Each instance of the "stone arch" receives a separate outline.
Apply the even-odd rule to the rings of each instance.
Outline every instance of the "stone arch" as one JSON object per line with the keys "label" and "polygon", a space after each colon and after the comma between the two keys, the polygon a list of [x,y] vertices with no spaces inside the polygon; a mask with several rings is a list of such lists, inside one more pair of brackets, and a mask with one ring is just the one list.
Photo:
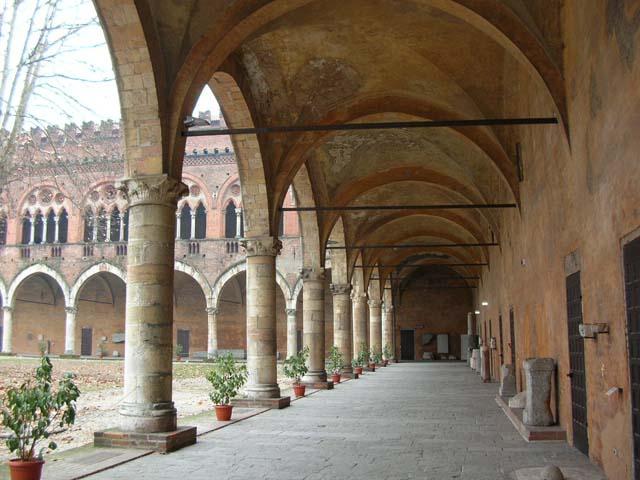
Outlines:
{"label": "stone arch", "polygon": [[[307,268],[321,268],[324,264],[324,248],[321,248],[318,221],[319,213],[311,211],[312,212],[299,212],[299,221],[301,229],[302,244],[303,250],[303,265]],[[312,184],[309,177],[309,172],[304,164],[298,171],[293,181],[293,186],[296,197],[302,206],[316,206]]]}
{"label": "stone arch", "polygon": [[8,305],[8,293],[6,285],[3,279],[1,277],[0,280],[0,298],[2,305],[3,306]]}
{"label": "stone arch", "polygon": [[13,307],[15,304],[15,295],[22,282],[32,275],[40,273],[48,276],[55,280],[62,291],[65,301],[65,306],[67,307],[72,306],[70,299],[70,290],[66,281],[62,275],[59,272],[48,266],[43,264],[34,264],[24,269],[18,273],[12,282],[7,293],[7,306]]}
{"label": "stone arch", "polygon": [[292,307],[290,308],[295,308],[297,304],[298,298],[303,288],[303,283],[302,278],[298,278],[298,279],[295,286],[294,287],[291,298],[291,303]]}
{"label": "stone arch", "polygon": [[176,261],[174,269],[187,275],[193,278],[200,286],[202,290],[206,300],[206,304],[207,308],[214,307],[217,303],[213,301],[218,297],[215,297],[211,287],[206,277],[195,268],[191,266],[186,263],[180,261]]}
{"label": "stone arch", "polygon": [[73,307],[77,307],[78,296],[82,288],[88,279],[95,275],[104,272],[110,273],[118,277],[126,284],[126,273],[118,267],[108,262],[101,262],[88,268],[81,273],[76,280],[70,290],[69,297],[69,306]]}
{"label": "stone arch", "polygon": [[[218,302],[222,291],[227,282],[232,278],[239,273],[246,271],[246,262],[242,261],[232,266],[222,273],[215,281],[212,292],[211,305],[213,307],[218,307]],[[276,280],[284,296],[288,309],[291,302],[292,296],[291,289],[283,274],[278,270],[276,268]]]}

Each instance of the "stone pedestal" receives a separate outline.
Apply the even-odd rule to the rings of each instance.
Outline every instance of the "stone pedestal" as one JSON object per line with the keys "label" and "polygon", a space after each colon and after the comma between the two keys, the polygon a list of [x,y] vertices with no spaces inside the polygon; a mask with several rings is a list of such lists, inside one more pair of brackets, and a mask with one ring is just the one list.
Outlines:
{"label": "stone pedestal", "polygon": [[386,360],[391,360],[395,358],[395,347],[393,339],[393,305],[387,305],[386,302],[383,306],[382,315],[382,343],[383,351],[386,346],[390,352],[390,356]]}
{"label": "stone pedestal", "polygon": [[499,390],[499,395],[503,397],[511,397],[517,394],[516,386],[516,382],[514,365],[511,364],[501,365],[501,384]]}
{"label": "stone pedestal", "polygon": [[311,384],[327,381],[327,374],[325,368],[325,353],[324,296],[324,269],[303,269],[301,273],[303,285],[303,346],[309,349],[308,368],[308,373],[301,379],[304,384]]}
{"label": "stone pedestal", "polygon": [[247,360],[248,380],[246,390],[246,394],[249,399],[267,399],[280,397],[280,390],[277,382],[276,307],[276,279],[275,258],[281,250],[281,242],[275,237],[256,237],[245,239],[241,241],[247,256],[246,282],[247,288]]}
{"label": "stone pedestal", "polygon": [[379,300],[369,300],[368,304],[369,306],[369,313],[370,339],[369,343],[371,351],[374,353],[382,353],[382,315],[381,308],[382,302]]}
{"label": "stone pedestal", "polygon": [[66,315],[65,322],[65,355],[75,355],[75,342],[76,322],[76,318],[78,309],[74,307],[66,307],[65,310]]}
{"label": "stone pedestal", "polygon": [[3,320],[2,327],[3,325],[2,344],[2,353],[7,354],[12,354],[13,325],[12,317],[13,309],[11,306],[3,306]]}
{"label": "stone pedestal", "polygon": [[206,309],[208,321],[208,329],[207,352],[207,358],[212,359],[216,357],[218,348],[217,331],[217,316],[219,312],[218,308],[214,307],[207,307]]}
{"label": "stone pedestal", "polygon": [[366,304],[367,296],[362,294],[354,293],[352,295],[353,329],[353,357],[357,356],[362,343],[367,344],[366,323]]}
{"label": "stone pedestal", "polygon": [[475,371],[479,373],[480,369],[479,367],[480,365],[480,350],[476,348],[472,350],[471,357],[471,368]]}
{"label": "stone pedestal", "polygon": [[351,360],[353,355],[352,350],[352,339],[351,306],[350,295],[351,287],[349,284],[331,284],[330,288],[333,298],[333,327],[334,343],[343,355],[343,362],[342,373],[347,374],[352,373],[352,369]]}
{"label": "stone pedestal", "polygon": [[179,181],[164,175],[152,175],[123,180],[119,188],[127,195],[129,203],[129,225],[125,332],[124,393],[119,412],[122,419],[122,429],[129,432],[152,433],[176,431],[176,411],[172,399],[173,317],[173,299],[175,212],[178,198],[187,192],[186,186]]}
{"label": "stone pedestal", "polygon": [[525,372],[527,389],[526,392],[526,405],[523,414],[523,424],[531,426],[548,426],[553,424],[553,417],[550,408],[551,381],[553,372],[555,368],[555,364],[553,358],[533,358],[523,361],[523,367]]}
{"label": "stone pedestal", "polygon": [[480,369],[481,377],[483,382],[487,383],[491,381],[490,374],[490,352],[488,347],[483,345],[480,350]]}
{"label": "stone pedestal", "polygon": [[297,354],[297,309],[286,309],[287,319],[287,353],[286,357],[288,358],[296,354]]}

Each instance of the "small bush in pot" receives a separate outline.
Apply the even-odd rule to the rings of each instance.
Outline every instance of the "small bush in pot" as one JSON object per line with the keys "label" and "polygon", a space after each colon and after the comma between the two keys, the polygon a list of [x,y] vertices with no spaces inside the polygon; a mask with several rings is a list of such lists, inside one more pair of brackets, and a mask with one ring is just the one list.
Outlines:
{"label": "small bush in pot", "polygon": [[329,369],[331,373],[331,378],[334,383],[340,383],[341,378],[341,374],[343,363],[343,356],[342,354],[336,345],[331,347],[329,354]]}
{"label": "small bush in pot", "polygon": [[354,369],[354,373],[361,375],[364,366],[367,362],[369,354],[366,343],[362,342],[359,345],[359,349],[357,355],[353,360],[352,365]]}
{"label": "small bush in pot", "polygon": [[[48,438],[57,430],[74,424],[76,416],[76,401],[81,393],[73,381],[73,374],[67,373],[58,383],[58,388],[54,392],[52,376],[53,367],[48,356],[42,356],[40,365],[36,370],[34,379],[27,381],[19,387],[10,387],[2,398],[2,423],[11,433],[6,442],[8,449],[18,457],[9,461],[9,465],[12,479],[29,480],[36,480],[40,479],[44,462],[42,457],[45,450],[56,450],[57,444]],[[44,447],[40,446],[42,442],[48,442]]]}
{"label": "small bush in pot", "polygon": [[385,344],[383,351],[383,366],[387,366],[389,361],[392,357],[392,353],[389,345]]}
{"label": "small bush in pot", "polygon": [[309,354],[309,350],[307,346],[304,349],[286,359],[283,364],[283,372],[285,376],[293,381],[293,389],[296,397],[304,397],[306,388],[305,385],[300,384],[301,378],[308,372],[308,368],[306,364]]}
{"label": "small bush in pot", "polygon": [[211,384],[213,389],[210,395],[210,397],[215,406],[216,418],[220,421],[227,421],[231,419],[232,411],[231,399],[235,397],[246,382],[247,378],[247,370],[245,365],[237,364],[231,353],[216,358],[213,369],[208,373],[206,378]]}

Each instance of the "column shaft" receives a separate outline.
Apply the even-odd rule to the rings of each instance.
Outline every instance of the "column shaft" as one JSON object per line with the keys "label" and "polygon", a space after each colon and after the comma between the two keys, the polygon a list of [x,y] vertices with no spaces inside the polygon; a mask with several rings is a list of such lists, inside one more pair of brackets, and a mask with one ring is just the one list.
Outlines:
{"label": "column shaft", "polygon": [[47,216],[43,216],[43,221],[42,238],[40,243],[43,244],[47,243],[47,237],[48,227]]}
{"label": "column shaft", "polygon": [[301,381],[308,383],[323,382],[327,380],[325,365],[325,332],[324,309],[324,269],[303,269],[301,274],[303,283],[303,345],[309,349],[308,372]]}
{"label": "column shaft", "polygon": [[287,317],[287,358],[297,353],[298,349],[297,344],[297,309],[286,309]]}
{"label": "column shaft", "polygon": [[352,343],[351,301],[350,296],[351,286],[348,284],[341,285],[337,284],[331,284],[331,290],[333,297],[333,321],[334,343],[343,355],[343,373],[352,373],[351,359],[353,358]]}
{"label": "column shaft", "polygon": [[107,214],[106,223],[105,242],[110,242],[111,240],[111,215],[109,214]]}
{"label": "column shaft", "polygon": [[242,229],[242,209],[237,207],[235,211],[236,215],[236,238],[240,238],[241,237]]}
{"label": "column shaft", "polygon": [[60,218],[57,214],[54,218],[55,225],[54,236],[54,243],[59,243],[59,222]]}
{"label": "column shaft", "polygon": [[390,357],[385,359],[390,360],[395,358],[395,349],[393,337],[393,305],[387,305],[385,303],[382,314],[382,343],[383,351],[386,346],[390,353]]}
{"label": "column shaft", "polygon": [[382,350],[381,343],[382,345],[381,304],[379,300],[371,300],[368,302],[369,308],[369,316],[370,338],[370,349],[376,353],[381,353]]}
{"label": "column shaft", "polygon": [[65,323],[65,355],[75,355],[75,344],[76,322],[76,318],[78,309],[74,307],[66,307],[65,310],[66,314]]}
{"label": "column shaft", "polygon": [[13,308],[9,306],[3,306],[3,324],[2,347],[2,353],[13,353],[12,343],[13,337],[13,322],[12,318]]}
{"label": "column shaft", "polygon": [[196,214],[195,209],[193,212],[192,210],[191,216],[190,231],[191,229],[190,235],[190,239],[195,239],[195,230],[196,218]]}
{"label": "column shaft", "polygon": [[207,354],[208,358],[215,358],[217,355],[218,346],[217,331],[217,322],[218,308],[214,307],[209,307],[206,309],[208,320],[208,333],[207,350]]}
{"label": "column shaft", "polygon": [[186,185],[165,175],[151,175],[124,180],[120,187],[129,197],[129,209],[128,268],[127,273],[124,377],[124,397],[120,410],[123,430],[145,433],[174,431],[176,427],[176,412],[172,398],[173,313],[174,245],[175,214],[177,199],[187,191]]}
{"label": "column shaft", "polygon": [[178,213],[176,213],[176,225],[175,230],[176,232],[175,239],[178,240],[181,238],[181,221],[180,214]]}
{"label": "column shaft", "polygon": [[29,244],[34,244],[35,242],[35,217],[30,217],[30,239]]}
{"label": "column shaft", "polygon": [[276,281],[275,258],[281,248],[280,241],[272,237],[256,237],[242,240],[242,244],[246,251],[247,259],[246,279],[247,289],[247,357],[248,381],[246,391],[249,398],[280,398],[280,390],[277,382],[276,343]]}
{"label": "column shaft", "polygon": [[366,304],[366,295],[359,294],[355,294],[352,296],[353,320],[353,356],[356,357],[360,349],[361,344],[363,343],[367,345],[366,320],[367,311]]}

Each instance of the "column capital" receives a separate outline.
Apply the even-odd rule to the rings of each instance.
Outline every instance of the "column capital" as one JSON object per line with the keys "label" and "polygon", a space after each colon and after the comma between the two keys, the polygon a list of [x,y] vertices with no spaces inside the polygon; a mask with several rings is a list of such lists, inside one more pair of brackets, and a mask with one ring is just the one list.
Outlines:
{"label": "column capital", "polygon": [[6,306],[2,306],[3,313],[4,312],[11,313],[13,311],[13,307],[8,305]]}
{"label": "column capital", "polygon": [[352,290],[351,294],[351,298],[354,303],[363,303],[367,301],[367,295],[363,293],[359,293],[355,290]]}
{"label": "column capital", "polygon": [[217,307],[207,307],[206,309],[206,313],[209,315],[217,315],[219,312],[219,308]]}
{"label": "column capital", "polygon": [[382,304],[382,303],[380,300],[370,299],[368,302],[369,307],[372,308],[380,308]]}
{"label": "column capital", "polygon": [[276,237],[265,236],[263,237],[259,237],[245,238],[240,240],[240,244],[244,248],[247,257],[258,256],[278,256],[282,248],[282,242]]}
{"label": "column capital", "polygon": [[77,314],[78,310],[78,308],[76,307],[65,307],[65,312],[68,314]]}
{"label": "column capital", "polygon": [[334,283],[330,284],[330,290],[333,295],[345,295],[350,293],[352,288],[353,287],[349,284],[332,284]]}
{"label": "column capital", "polygon": [[394,310],[394,306],[392,305],[388,305],[384,304],[383,307],[386,313],[387,312],[392,312]]}
{"label": "column capital", "polygon": [[303,282],[308,281],[324,281],[325,277],[325,268],[302,268],[300,271],[300,277],[302,278]]}
{"label": "column capital", "polygon": [[117,186],[118,190],[122,191],[129,202],[129,207],[141,204],[154,204],[165,205],[175,208],[177,200],[188,193],[188,189],[186,185],[180,181],[170,177],[164,173],[159,175],[149,175],[127,178],[121,180],[117,182]]}
{"label": "column capital", "polygon": [[289,308],[290,309],[286,309],[286,313],[288,316],[292,316],[297,314],[297,309],[293,309]]}

